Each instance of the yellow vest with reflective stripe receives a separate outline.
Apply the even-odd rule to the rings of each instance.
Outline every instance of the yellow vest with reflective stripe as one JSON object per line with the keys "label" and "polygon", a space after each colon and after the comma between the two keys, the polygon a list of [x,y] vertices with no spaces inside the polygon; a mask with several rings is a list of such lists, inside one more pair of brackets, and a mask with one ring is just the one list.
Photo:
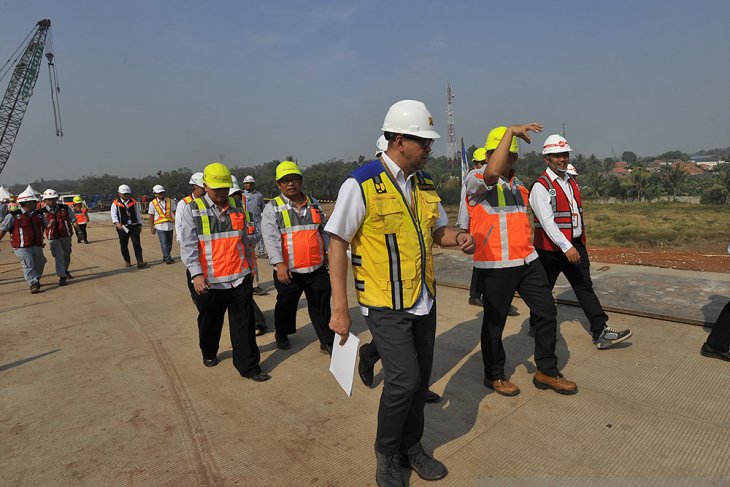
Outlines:
{"label": "yellow vest with reflective stripe", "polygon": [[229,209],[222,219],[218,215],[218,210],[210,205],[205,198],[197,198],[190,204],[196,226],[199,251],[199,261],[204,275],[210,283],[218,283],[234,281],[247,275],[250,267],[246,254],[243,239],[246,233],[247,213],[240,202],[229,196]]}
{"label": "yellow vest with reflective stripe", "polygon": [[380,161],[376,160],[352,173],[352,177],[360,184],[366,207],[365,220],[351,242],[352,262],[357,297],[360,304],[368,307],[400,310],[412,308],[418,300],[424,283],[430,295],[435,297],[435,285],[432,252],[432,230],[439,216],[439,197],[429,176],[419,171],[413,178],[414,188],[409,202]]}
{"label": "yellow vest with reflective stripe", "polygon": [[167,222],[174,222],[174,218],[172,214],[171,199],[166,197],[165,200],[165,210],[163,211],[159,202],[157,198],[152,199],[152,204],[156,212],[156,219],[154,220],[154,224],[159,224]]}

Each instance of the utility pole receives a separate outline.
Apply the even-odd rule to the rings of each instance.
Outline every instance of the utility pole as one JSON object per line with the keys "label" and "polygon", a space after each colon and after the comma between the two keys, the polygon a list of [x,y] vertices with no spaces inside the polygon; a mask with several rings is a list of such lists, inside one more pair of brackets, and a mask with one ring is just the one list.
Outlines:
{"label": "utility pole", "polygon": [[564,123],[562,123],[562,134],[563,138],[566,138],[566,124]]}
{"label": "utility pole", "polygon": [[447,128],[448,134],[446,155],[448,168],[453,169],[457,164],[457,160],[455,136],[455,127],[453,109],[453,101],[452,86],[449,82],[447,85]]}

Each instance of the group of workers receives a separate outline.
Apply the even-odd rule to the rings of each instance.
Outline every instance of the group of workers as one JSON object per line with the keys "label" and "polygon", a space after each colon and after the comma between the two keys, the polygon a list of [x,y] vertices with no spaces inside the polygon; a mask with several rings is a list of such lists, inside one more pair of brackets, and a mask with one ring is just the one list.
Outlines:
{"label": "group of workers", "polygon": [[[290,336],[296,333],[296,312],[302,292],[306,297],[309,315],[322,352],[331,356],[336,335],[341,346],[347,341],[352,323],[347,292],[348,266],[351,266],[359,309],[371,333],[373,342],[361,346],[358,372],[365,385],[372,386],[374,364],[381,359],[384,379],[377,420],[375,447],[377,485],[390,487],[407,485],[401,468],[410,468],[424,480],[439,480],[449,473],[445,465],[428,454],[420,443],[424,429],[424,404],[441,399],[429,390],[436,332],[436,288],[432,246],[451,247],[473,255],[473,274],[469,303],[482,305],[481,347],[486,387],[505,397],[521,393],[505,374],[506,353],[501,337],[517,291],[530,310],[529,335],[535,338],[533,385],[567,395],[577,394],[578,385],[561,374],[556,353],[557,310],[552,290],[560,273],[566,276],[590,324],[593,344],[602,350],[631,338],[631,331],[611,328],[591,281],[581,194],[570,160],[571,146],[558,134],[548,136],[541,149],[546,168],[529,190],[516,175],[520,138],[530,144],[532,134],[544,130],[540,123],[496,127],[489,132],[484,146],[473,153],[474,166],[465,179],[457,226],[450,227],[433,179],[423,170],[437,134],[430,111],[418,100],[401,100],[390,107],[382,124],[376,159],[358,168],[342,183],[332,215],[328,219],[316,198],[302,192],[303,174],[294,161],[280,162],[275,172],[278,195],[266,203],[250,175],[243,180],[243,191],[227,167],[215,161],[190,178],[191,194],[180,200],[175,208],[160,184],[153,188],[155,195],[148,208],[150,231],[159,237],[164,262],[171,263],[172,229],[176,230],[191,296],[198,312],[199,347],[205,367],[216,367],[224,316],[228,313],[234,367],[241,376],[260,383],[272,377],[260,367],[260,354],[256,342],[256,309],[252,294],[266,292],[254,285],[258,256],[268,255],[277,294],[275,312],[275,347],[285,351],[291,348]],[[71,227],[79,232],[78,215],[58,205],[56,193],[49,189],[43,194],[44,208],[35,209],[37,198],[31,194],[19,195],[20,210],[7,215],[0,226],[0,239],[9,231],[32,292],[37,292],[44,264],[41,230],[49,238],[61,285],[69,276]],[[139,237],[143,220],[128,185],[120,185],[111,212],[126,266],[132,266],[127,245],[131,237],[138,268],[145,267]],[[729,361],[730,311],[726,305],[701,354]],[[528,208],[535,214],[531,226]]]}
{"label": "group of workers", "polygon": [[75,196],[71,205],[59,204],[59,195],[53,188],[46,189],[42,195],[36,194],[30,186],[21,192],[13,203],[9,202],[4,204],[0,218],[0,240],[10,233],[12,251],[20,261],[24,277],[32,294],[39,293],[42,285],[40,281],[43,276],[46,260],[43,250],[47,239],[55,265],[55,272],[59,279],[58,286],[65,286],[72,277],[70,270],[72,246],[71,239],[75,230],[78,243],[88,243],[86,227],[89,221],[89,217],[81,197]]}

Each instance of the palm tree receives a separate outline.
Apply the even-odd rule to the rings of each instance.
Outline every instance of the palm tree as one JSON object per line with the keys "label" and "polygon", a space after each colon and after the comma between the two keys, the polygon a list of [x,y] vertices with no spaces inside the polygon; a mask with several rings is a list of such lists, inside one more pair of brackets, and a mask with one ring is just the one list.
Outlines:
{"label": "palm tree", "polygon": [[650,174],[648,170],[642,167],[639,167],[631,172],[631,181],[634,187],[637,191],[637,197],[639,202],[641,202],[643,198],[644,192],[650,180]]}
{"label": "palm tree", "polygon": [[679,190],[679,188],[686,178],[687,178],[688,174],[679,164],[674,164],[666,173],[666,178],[667,182],[672,189],[673,201],[676,201],[676,196]]}
{"label": "palm tree", "polygon": [[597,167],[592,167],[586,175],[585,179],[587,188],[592,196],[599,197],[601,196],[601,187],[603,183],[605,178],[605,174],[600,171]]}

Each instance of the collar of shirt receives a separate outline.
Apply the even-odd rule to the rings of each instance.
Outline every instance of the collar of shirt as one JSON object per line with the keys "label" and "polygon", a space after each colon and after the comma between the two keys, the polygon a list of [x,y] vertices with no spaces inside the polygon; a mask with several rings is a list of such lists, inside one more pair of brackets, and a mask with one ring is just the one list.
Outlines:
{"label": "collar of shirt", "polygon": [[415,171],[406,177],[404,172],[385,152],[381,154],[382,159],[393,176],[394,176],[402,191],[407,195],[410,193],[411,185],[409,183],[415,175]]}
{"label": "collar of shirt", "polygon": [[307,208],[310,206],[311,200],[308,195],[304,194],[305,198],[305,202],[302,206],[298,206],[295,204],[288,198],[284,195],[280,193],[279,197],[280,196],[284,202],[290,206],[293,209],[301,213]]}
{"label": "collar of shirt", "polygon": [[219,216],[222,216],[226,214],[230,208],[230,204],[228,204],[223,208],[220,207],[214,203],[207,193],[204,196],[205,200],[210,204],[212,208],[214,208]]}
{"label": "collar of shirt", "polygon": [[567,182],[570,177],[567,173],[563,173],[563,175],[562,176],[553,171],[550,167],[546,167],[546,172],[552,181],[554,181],[557,179],[561,179],[565,182]]}

